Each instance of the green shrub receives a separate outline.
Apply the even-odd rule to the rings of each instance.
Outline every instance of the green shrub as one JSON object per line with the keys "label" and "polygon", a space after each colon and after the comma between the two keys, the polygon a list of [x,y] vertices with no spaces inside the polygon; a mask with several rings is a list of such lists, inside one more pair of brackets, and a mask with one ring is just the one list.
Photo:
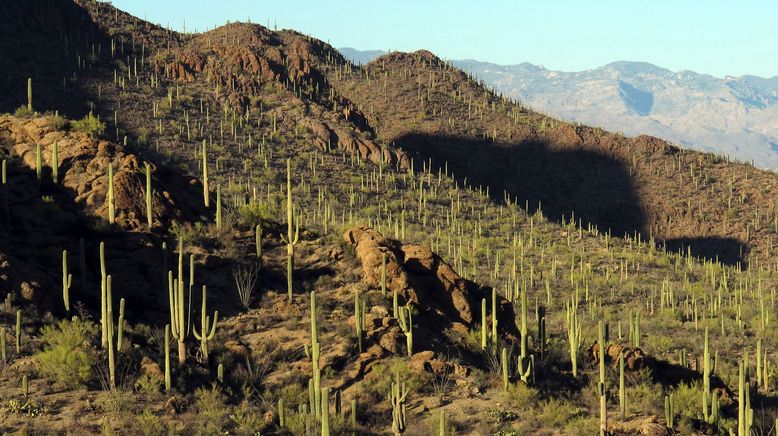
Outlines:
{"label": "green shrub", "polygon": [[228,414],[228,408],[224,402],[224,397],[220,389],[214,385],[210,389],[202,388],[198,388],[195,392],[195,407],[204,421],[202,428],[203,434],[212,434],[219,433]]}
{"label": "green shrub", "polygon": [[73,121],[71,124],[73,130],[84,133],[94,138],[101,136],[105,130],[105,124],[102,122],[90,112],[87,116],[79,120]]}
{"label": "green shrub", "polygon": [[93,368],[97,361],[96,351],[91,342],[96,335],[97,327],[89,321],[84,321],[74,317],[72,321],[68,320],[62,320],[55,326],[45,326],[41,333],[41,340],[44,345],[44,351],[38,353],[37,358],[41,375],[70,387],[83,386],[91,377]]}
{"label": "green shrub", "polygon": [[19,117],[21,118],[26,117],[33,115],[33,111],[29,110],[27,105],[23,105],[21,106],[15,110],[14,115],[14,116]]}
{"label": "green shrub", "polygon": [[584,415],[580,409],[569,403],[561,401],[557,399],[551,398],[543,404],[541,412],[538,417],[538,420],[543,423],[543,427],[560,428],[564,428],[567,423],[573,419]]}
{"label": "green shrub", "polygon": [[420,374],[410,369],[407,360],[402,358],[395,358],[390,361],[378,364],[369,374],[373,377],[368,377],[359,385],[361,390],[365,397],[374,401],[384,401],[392,383],[396,381],[396,375],[399,374],[399,379],[410,389],[410,395],[419,392],[419,388],[427,382],[428,374]]}
{"label": "green shrub", "polygon": [[161,436],[165,434],[165,430],[161,418],[157,416],[149,409],[145,409],[142,414],[135,417],[135,423],[137,431],[144,436]]}
{"label": "green shrub", "polygon": [[246,399],[238,405],[230,416],[231,421],[233,422],[235,426],[234,430],[236,434],[243,435],[251,435],[260,434],[260,432],[264,426],[264,420],[260,413],[258,412],[256,407],[251,405]]}

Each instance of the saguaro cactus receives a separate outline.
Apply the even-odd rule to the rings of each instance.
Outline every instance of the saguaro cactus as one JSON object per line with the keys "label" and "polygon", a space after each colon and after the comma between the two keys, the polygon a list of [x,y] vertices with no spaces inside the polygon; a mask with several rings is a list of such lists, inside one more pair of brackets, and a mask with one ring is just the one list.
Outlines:
{"label": "saguaro cactus", "polygon": [[287,235],[282,235],[282,240],[287,246],[287,283],[289,304],[292,304],[293,288],[294,253],[294,248],[299,240],[299,221],[295,226],[294,219],[291,180],[291,160],[287,158]]}
{"label": "saguaro cactus", "polygon": [[36,176],[38,181],[42,181],[42,148],[41,144],[36,144]]}
{"label": "saguaro cactus", "polygon": [[322,408],[321,415],[321,436],[330,436],[329,411],[329,388],[323,388],[321,394],[322,399],[321,400],[322,403],[321,408]]}
{"label": "saguaro cactus", "polygon": [[413,352],[413,329],[412,312],[410,307],[404,306],[399,308],[399,316],[398,321],[401,328],[406,338],[406,341],[408,356],[411,357]]}
{"label": "saguaro cactus", "polygon": [[600,400],[600,435],[605,436],[607,429],[607,405],[605,371],[605,328],[603,322],[599,320],[598,327],[598,332],[599,382],[598,389]]}
{"label": "saguaro cactus", "polygon": [[114,330],[112,300],[112,279],[109,274],[106,279],[106,293],[107,315],[104,321],[106,323],[108,342],[109,378],[111,390],[115,389],[116,384],[115,367],[115,353],[121,351],[122,345],[125,300],[120,298],[120,308],[118,324],[118,331],[116,334],[116,346],[114,346]]}
{"label": "saguaro cactus", "polygon": [[409,389],[405,384],[400,382],[399,372],[396,375],[396,382],[392,382],[389,395],[390,403],[392,407],[392,430],[395,435],[402,435],[406,430],[406,400]]}
{"label": "saguaro cactus", "polygon": [[202,168],[203,188],[204,204],[207,209],[209,206],[209,193],[208,172],[207,149],[207,142],[204,138],[202,145]]}
{"label": "saguaro cactus", "polygon": [[22,331],[21,327],[22,321],[22,312],[19,308],[16,312],[15,336],[15,343],[16,355],[21,355],[21,335]]}
{"label": "saguaro cactus", "polygon": [[27,97],[28,101],[27,106],[28,111],[31,112],[33,111],[32,100],[33,96],[32,91],[32,79],[28,77],[27,84]]}
{"label": "saguaro cactus", "polygon": [[0,363],[4,363],[7,362],[7,353],[6,334],[6,330],[4,326],[0,326]]}
{"label": "saguaro cactus", "polygon": [[165,339],[164,337],[165,348],[164,353],[165,351],[165,389],[166,393],[169,393],[171,389],[171,377],[170,354],[170,325],[166,323],[165,328]]}
{"label": "saguaro cactus", "polygon": [[69,291],[71,287],[72,283],[72,275],[68,271],[68,254],[67,250],[63,250],[62,255],[62,276],[63,298],[64,306],[67,313],[70,313],[70,304]]}
{"label": "saguaro cactus", "polygon": [[580,347],[581,335],[581,326],[579,323],[577,316],[577,308],[574,301],[567,304],[567,330],[572,372],[573,377],[577,377],[577,354]]}
{"label": "saguaro cactus", "polygon": [[101,344],[103,349],[107,349],[108,344],[107,313],[107,272],[105,258],[105,243],[101,241],[99,249],[101,276]]}
{"label": "saguaro cactus", "polygon": [[623,352],[619,354],[619,408],[622,420],[626,419],[626,406],[625,383],[625,373],[624,371],[625,367],[624,354]]}
{"label": "saguaro cactus", "polygon": [[711,357],[709,349],[709,330],[706,326],[705,331],[703,357],[703,389],[702,396],[703,416],[706,422],[713,424],[718,420],[718,400],[716,397],[715,392],[711,397],[711,375],[715,370],[714,365],[715,361]]}
{"label": "saguaro cactus", "polygon": [[[180,365],[184,365],[186,360],[186,344],[185,340],[189,333],[189,325],[187,313],[187,307],[185,304],[185,292],[186,286],[183,271],[183,255],[184,251],[183,240],[181,237],[178,244],[179,257],[178,264],[178,278],[174,279],[172,271],[168,271],[168,286],[172,337],[177,340],[178,346],[178,359]],[[191,305],[191,295],[189,299]]]}
{"label": "saguaro cactus", "polygon": [[56,141],[52,143],[51,158],[52,177],[54,184],[58,184],[58,146]]}
{"label": "saguaro cactus", "polygon": [[530,355],[528,348],[528,339],[529,335],[527,323],[527,302],[526,289],[523,285],[521,288],[520,300],[521,310],[521,325],[520,332],[521,336],[520,347],[520,354],[518,360],[518,364],[517,368],[519,373],[519,378],[526,384],[531,384],[534,380],[534,355]]}
{"label": "saguaro cactus", "polygon": [[360,298],[358,289],[355,293],[355,327],[358,343],[358,349],[360,353],[363,351],[363,344],[364,329],[366,306],[366,302]]}
{"label": "saguaro cactus", "polygon": [[152,208],[152,196],[151,175],[151,171],[149,163],[145,163],[146,190],[145,194],[147,223],[149,230],[151,229],[153,223]]}
{"label": "saguaro cactus", "polygon": [[315,291],[311,291],[310,295],[311,315],[310,313],[311,331],[311,340],[310,349],[306,344],[305,349],[306,355],[311,359],[312,365],[312,378],[310,381],[310,387],[309,391],[311,398],[311,411],[315,416],[319,416],[321,412],[321,390],[320,351],[320,344],[318,340],[318,329],[316,315],[316,295]]}
{"label": "saguaro cactus", "polygon": [[[202,298],[201,321],[201,332],[197,333],[197,329],[193,329],[193,332],[196,339],[200,340],[201,344],[200,348],[203,359],[207,361],[208,357],[208,341],[214,338],[217,323],[218,321],[218,311],[214,311],[213,322],[214,323],[210,324],[210,317],[206,315],[206,303],[207,289],[205,285],[202,286]],[[209,324],[210,326],[210,332],[209,329]]]}
{"label": "saguaro cactus", "polygon": [[114,186],[113,165],[110,161],[108,164],[108,172],[107,176],[108,180],[108,192],[107,196],[108,208],[108,220],[112,225],[115,221],[115,209]]}

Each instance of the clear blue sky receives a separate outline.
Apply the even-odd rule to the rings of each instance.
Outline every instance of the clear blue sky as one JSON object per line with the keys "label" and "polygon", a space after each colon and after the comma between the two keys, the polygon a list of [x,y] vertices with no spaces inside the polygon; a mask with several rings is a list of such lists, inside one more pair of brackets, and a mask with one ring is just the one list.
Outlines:
{"label": "clear blue sky", "polygon": [[114,5],[135,15],[173,28],[200,31],[232,21],[250,21],[265,25],[277,22],[278,28],[291,28],[329,42],[336,47],[409,51],[425,48],[446,59],[474,59],[503,64],[526,62],[541,64],[550,69],[573,71],[592,68],[619,60],[644,61],[675,70],[687,69],[718,76],[752,74],[767,77],[778,75],[778,1],[770,0],[431,0],[338,1],[300,0],[113,0]]}

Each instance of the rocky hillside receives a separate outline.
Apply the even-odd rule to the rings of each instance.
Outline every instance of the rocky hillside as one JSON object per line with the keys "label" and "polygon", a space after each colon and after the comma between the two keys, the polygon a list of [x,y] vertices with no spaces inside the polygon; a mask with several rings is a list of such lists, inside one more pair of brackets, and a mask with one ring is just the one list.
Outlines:
{"label": "rocky hillside", "polygon": [[777,218],[774,200],[778,179],[774,173],[727,160],[719,156],[680,149],[662,140],[647,136],[628,138],[599,129],[552,119],[491,93],[460,70],[453,68],[430,53],[423,51],[412,54],[392,53],[374,60],[358,74],[329,73],[334,86],[365,112],[379,139],[403,149],[422,161],[432,160],[434,167],[446,167],[465,183],[492,187],[491,195],[498,200],[508,197],[533,211],[540,208],[549,219],[560,221],[573,218],[618,236],[637,232],[663,243],[671,250],[690,249],[695,254],[732,263],[746,259],[750,252],[769,257],[775,239]]}
{"label": "rocky hillside", "polygon": [[[758,167],[775,170],[778,166],[778,131],[773,120],[778,110],[778,77],[766,78],[750,76],[720,78],[688,71],[673,71],[643,62],[615,62],[592,70],[573,72],[556,71],[528,63],[501,65],[471,59],[450,61],[452,65],[483,81],[486,86],[541,112],[566,120],[599,127],[630,136],[650,135],[665,139],[684,148],[710,152],[752,163]],[[363,51],[342,47],[339,52],[356,64],[365,64],[387,53],[379,50]]]}

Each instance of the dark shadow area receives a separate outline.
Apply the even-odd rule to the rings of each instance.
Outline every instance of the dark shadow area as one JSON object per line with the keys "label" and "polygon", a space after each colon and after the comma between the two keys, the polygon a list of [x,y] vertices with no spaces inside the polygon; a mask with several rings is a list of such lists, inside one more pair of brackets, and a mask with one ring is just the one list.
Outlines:
{"label": "dark shadow area", "polygon": [[419,159],[432,162],[433,173],[446,165],[461,185],[466,181],[468,186],[490,186],[490,196],[497,201],[504,201],[504,190],[529,213],[535,213],[539,207],[546,218],[555,222],[569,221],[572,215],[586,227],[591,223],[605,233],[609,228],[615,237],[644,231],[645,218],[630,175],[621,163],[610,157],[594,151],[575,149],[555,149],[545,142],[523,142],[507,145],[500,145],[488,140],[420,134],[410,134],[396,139],[396,144]]}
{"label": "dark shadow area", "polygon": [[[620,161],[598,151],[581,148],[564,148],[540,141],[527,141],[511,144],[498,144],[491,141],[471,138],[413,133],[395,139],[396,145],[408,152],[417,161],[431,162],[433,174],[446,166],[461,186],[466,183],[470,187],[489,186],[491,199],[504,203],[506,193],[528,213],[533,214],[539,209],[548,221],[568,222],[572,217],[585,228],[595,226],[602,232],[610,231],[613,236],[642,234],[644,240],[648,240],[646,208],[638,194],[629,170]],[[675,252],[690,249],[694,257],[721,261],[729,265],[740,263],[745,268],[746,247],[737,239],[717,237],[690,237],[666,241],[667,250]]]}
{"label": "dark shadow area", "polygon": [[90,74],[91,57],[110,56],[110,39],[96,26],[87,12],[72,1],[48,0],[3,0],[0,13],[0,81],[4,90],[0,95],[0,113],[13,112],[19,107],[27,104],[27,79],[32,78],[33,110],[39,112],[56,111],[72,117],[81,118],[88,110],[88,98],[80,88],[82,76]]}
{"label": "dark shadow area", "polygon": [[664,244],[667,251],[675,252],[685,255],[690,252],[693,257],[711,261],[718,261],[728,265],[735,265],[740,263],[743,268],[747,267],[745,260],[748,254],[748,247],[739,240],[735,238],[719,237],[690,237],[686,238],[677,238],[665,240]]}

